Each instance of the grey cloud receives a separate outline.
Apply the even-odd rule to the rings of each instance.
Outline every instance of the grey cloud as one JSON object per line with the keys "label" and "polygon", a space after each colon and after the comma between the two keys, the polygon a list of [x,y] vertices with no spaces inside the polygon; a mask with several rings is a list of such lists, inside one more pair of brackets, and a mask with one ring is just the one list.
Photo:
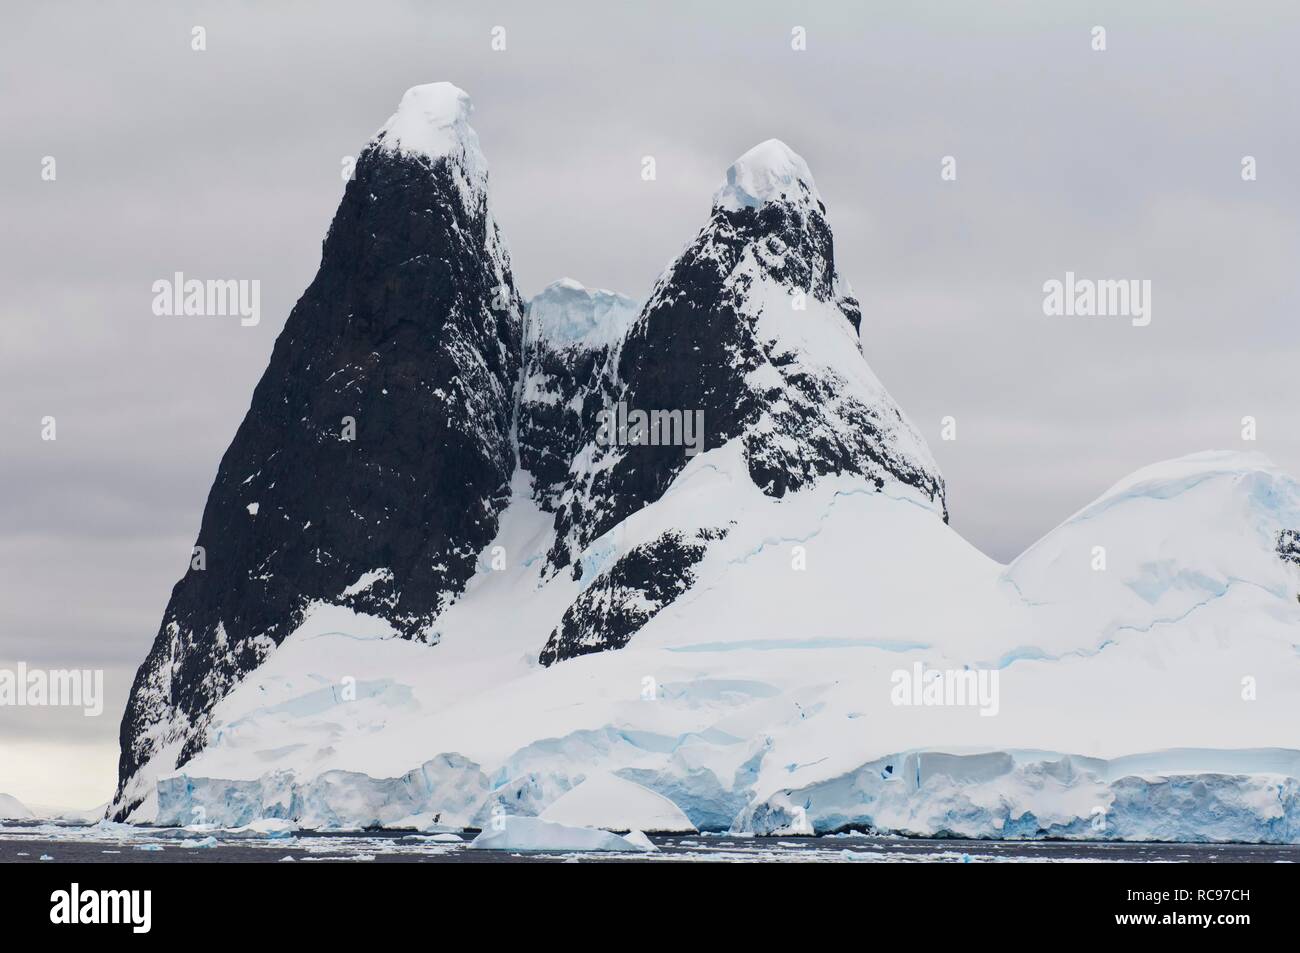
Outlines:
{"label": "grey cloud", "polygon": [[[1005,561],[1132,469],[1172,455],[1235,446],[1242,414],[1260,418],[1259,448],[1300,474],[1300,425],[1292,383],[1300,345],[1297,275],[1300,143],[1292,105],[1300,99],[1300,11],[1282,0],[1193,7],[1180,3],[923,3],[903,5],[741,3],[694,4],[318,4],[88,3],[5,7],[0,25],[0,202],[7,228],[0,230],[0,382],[0,657],[94,658],[127,674],[145,653],[197,527],[207,488],[290,308],[311,278],[341,188],[340,166],[389,115],[406,86],[448,78],[469,91],[520,287],[530,294],[561,275],[640,296],[705,220],[711,194],[731,160],[760,140],[776,135],[806,156],[828,205],[840,264],[864,304],[864,347],[874,368],[930,441],[950,486],[953,525],[987,553]],[[1151,327],[1042,316],[1041,284],[1069,269],[1086,276],[1151,278],[1155,311]],[[157,318],[149,312],[151,281],[175,272],[262,280],[262,324]],[[60,421],[57,446],[39,441],[39,419],[51,413]],[[1237,171],[1242,154],[1259,158],[1260,181],[1243,184]],[[1110,49],[1089,51],[1088,29],[1105,24]],[[189,51],[191,25],[208,28],[208,52]],[[939,182],[941,156],[957,156],[958,181]],[[789,50],[792,25],[808,27],[808,52]],[[489,51],[489,29],[507,26],[508,51]],[[938,440],[942,416],[958,417],[959,440]],[[657,157],[658,182],[639,180],[642,155]],[[58,158],[58,182],[38,179],[45,154]]]}

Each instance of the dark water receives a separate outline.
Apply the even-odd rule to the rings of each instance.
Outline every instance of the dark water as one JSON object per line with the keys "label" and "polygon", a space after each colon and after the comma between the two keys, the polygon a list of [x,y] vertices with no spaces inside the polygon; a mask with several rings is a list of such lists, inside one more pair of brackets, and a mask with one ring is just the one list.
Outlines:
{"label": "dark water", "polygon": [[0,830],[0,863],[133,863],[318,862],[434,863],[608,861],[631,862],[986,862],[1131,862],[1268,863],[1300,861],[1300,846],[1197,844],[1157,844],[965,841],[861,836],[760,838],[664,835],[650,838],[660,850],[653,854],[527,854],[469,849],[470,833],[460,843],[437,842],[426,836],[388,832],[304,834],[280,838],[245,838],[220,832],[210,836],[192,831],[142,830],[126,834],[94,828],[9,827]]}

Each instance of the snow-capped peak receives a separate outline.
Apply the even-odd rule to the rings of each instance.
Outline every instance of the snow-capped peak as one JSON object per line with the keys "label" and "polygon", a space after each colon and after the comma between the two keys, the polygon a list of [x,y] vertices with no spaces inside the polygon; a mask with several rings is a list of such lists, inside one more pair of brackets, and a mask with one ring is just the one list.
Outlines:
{"label": "snow-capped peak", "polygon": [[449,82],[439,82],[412,87],[404,93],[395,112],[375,135],[373,140],[384,150],[408,155],[425,156],[433,162],[446,158],[453,160],[460,168],[468,186],[479,194],[486,191],[487,164],[479,145],[477,134],[468,123],[473,110],[472,100],[466,92]]}
{"label": "snow-capped peak", "polygon": [[608,345],[622,338],[639,311],[639,303],[630,297],[604,289],[589,289],[573,279],[566,277],[552,283],[530,300],[528,307],[528,336],[530,340],[543,340],[557,348],[579,344],[589,347]]}
{"label": "snow-capped peak", "polygon": [[820,204],[821,200],[807,162],[779,139],[769,139],[755,146],[739,158],[728,168],[724,182],[715,193],[713,203],[715,208],[737,211],[743,208],[757,208],[771,201],[784,200],[801,204]]}

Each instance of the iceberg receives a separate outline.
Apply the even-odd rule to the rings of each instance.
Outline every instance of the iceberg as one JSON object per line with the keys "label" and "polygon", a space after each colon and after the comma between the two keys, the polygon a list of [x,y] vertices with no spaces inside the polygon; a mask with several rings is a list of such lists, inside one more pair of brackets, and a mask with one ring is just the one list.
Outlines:
{"label": "iceberg", "polygon": [[600,773],[588,778],[560,797],[542,812],[541,819],[564,824],[593,826],[616,831],[647,831],[659,833],[696,832],[696,828],[678,806],[667,798],[638,784],[607,773]]}
{"label": "iceberg", "polygon": [[470,849],[531,852],[648,852],[656,849],[642,833],[634,840],[602,830],[556,823],[533,817],[507,816],[500,819],[499,829],[484,830],[469,844]]}
{"label": "iceberg", "polygon": [[8,794],[0,793],[0,820],[28,820],[34,818],[34,814],[16,798]]}

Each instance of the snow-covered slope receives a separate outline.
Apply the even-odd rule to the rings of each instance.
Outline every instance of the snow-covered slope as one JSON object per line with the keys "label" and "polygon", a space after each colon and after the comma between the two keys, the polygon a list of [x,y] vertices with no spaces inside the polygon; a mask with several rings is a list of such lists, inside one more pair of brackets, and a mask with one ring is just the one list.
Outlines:
{"label": "snow-covered slope", "polygon": [[[288,391],[264,379],[214,489],[201,534],[232,533],[236,564],[179,585],[124,722],[123,788],[113,812],[136,821],[186,824],[200,807],[211,822],[234,827],[270,817],[309,827],[515,827],[519,842],[547,841],[549,828],[509,821],[549,814],[570,826],[641,826],[673,805],[697,829],[792,834],[847,827],[983,835],[1300,841],[1300,744],[1293,714],[1300,703],[1300,486],[1260,456],[1203,453],[1139,470],[1003,567],[977,551],[947,525],[943,482],[924,443],[864,361],[858,305],[838,272],[825,205],[802,158],[774,139],[751,150],[727,172],[704,227],[661,277],[644,306],[564,280],[536,297],[526,314],[491,315],[486,291],[509,278],[461,124],[463,100],[449,89],[413,97],[411,110],[434,128],[426,138],[395,117],[370,153],[374,174],[412,182],[416,194],[348,190],[317,281],[352,296],[322,298],[307,310],[331,317],[325,341],[291,318],[271,366]],[[356,470],[303,448],[272,453],[295,432],[275,403],[342,412],[329,383],[342,375],[344,391],[378,417],[377,468]],[[600,414],[614,407],[702,414],[701,443],[615,440]],[[402,229],[428,201],[458,227]],[[368,225],[367,207],[397,202],[367,244],[347,230]],[[334,339],[378,352],[374,365],[336,361]],[[362,241],[356,261],[336,275],[330,244]],[[433,287],[451,295],[392,302],[390,290]],[[241,506],[254,490],[262,502],[253,533]],[[385,393],[397,387],[404,413],[385,418]],[[451,285],[421,271],[454,259]],[[435,321],[407,336],[412,313]],[[379,262],[403,263],[369,283]]]}
{"label": "snow-covered slope", "polygon": [[1003,578],[1036,612],[1045,633],[1035,643],[1045,651],[1076,646],[1057,645],[1053,634],[1084,630],[1093,634],[1091,649],[1179,621],[1219,600],[1292,615],[1300,582],[1296,562],[1278,551],[1289,531],[1300,529],[1300,494],[1294,481],[1259,454],[1214,452],[1197,454],[1147,467],[1124,479],[1034,545],[1009,566]]}
{"label": "snow-covered slope", "polygon": [[[538,815],[588,778],[612,773],[674,801],[696,827],[769,833],[854,827],[983,835],[1295,840],[1297,831],[1295,711],[1300,699],[1294,634],[1300,617],[1294,591],[1273,591],[1273,563],[1258,562],[1261,577],[1170,621],[1124,629],[1099,647],[1091,592],[1062,607],[1029,605],[1004,578],[1007,570],[972,549],[919,500],[868,491],[838,477],[777,502],[748,483],[746,507],[754,508],[700,565],[696,589],[649,622],[626,647],[540,667],[534,655],[540,629],[561,612],[580,584],[563,574],[538,589],[532,569],[549,542],[548,521],[521,483],[495,542],[520,555],[507,571],[481,574],[442,620],[442,641],[435,648],[390,637],[382,624],[339,611],[296,634],[216,708],[210,744],[167,786],[162,820],[184,819],[196,805],[234,825],[267,814],[328,826],[443,811],[443,822],[485,826],[496,812]],[[1240,500],[1236,488],[1275,477],[1274,499],[1295,493],[1295,484],[1251,457],[1219,455],[1209,469],[1222,475],[1219,495],[1161,488],[1169,523],[1142,526],[1142,539],[1173,533]],[[999,675],[995,706],[894,705],[895,677],[917,665],[932,669],[986,668]],[[697,457],[664,501],[687,509],[737,495],[748,470],[735,447]],[[1261,548],[1291,572],[1266,541],[1288,518],[1248,507],[1260,521]],[[792,546],[805,546],[807,570],[791,568]],[[356,805],[392,802],[387,818]],[[1175,472],[1205,466],[1195,458],[1167,465]],[[354,701],[341,691],[354,678]],[[1239,535],[1230,523],[1223,545]]]}

